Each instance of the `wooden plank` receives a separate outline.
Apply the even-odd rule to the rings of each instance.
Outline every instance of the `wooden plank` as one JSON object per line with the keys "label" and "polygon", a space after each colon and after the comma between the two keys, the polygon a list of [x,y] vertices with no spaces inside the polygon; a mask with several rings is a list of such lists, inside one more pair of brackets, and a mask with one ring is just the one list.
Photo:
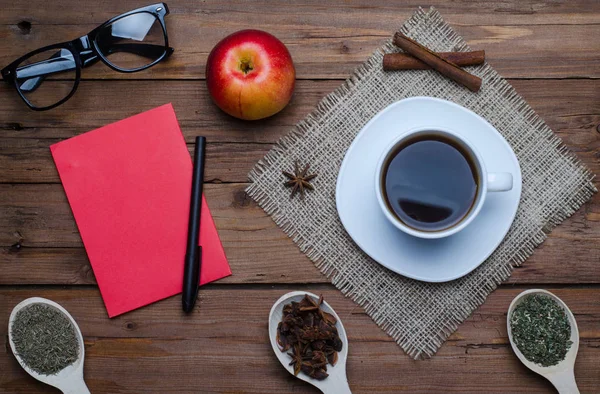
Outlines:
{"label": "wooden plank", "polygon": [[[594,172],[599,172],[598,139],[594,127],[600,121],[595,104],[599,82],[567,81],[513,81],[516,87],[568,144]],[[245,281],[273,283],[293,281],[302,282],[326,280],[259,208],[248,220],[261,220],[261,229],[248,232],[246,228],[234,229],[231,238],[224,240],[235,274],[230,280],[237,283]],[[522,268],[517,269],[511,281],[532,281],[536,283],[571,283],[579,281],[594,283],[598,282],[598,272],[594,265],[581,262],[598,260],[598,244],[592,240],[579,239],[579,227],[588,225],[588,215],[594,220],[596,208],[587,213],[577,213],[573,219],[554,231],[546,246],[541,248]],[[0,176],[4,182],[58,182],[47,146],[53,141],[18,138],[22,132],[27,137],[57,131],[66,133],[61,124],[54,127],[41,127],[43,117],[29,119],[35,128],[11,132],[9,138],[3,139],[0,162],[5,169]],[[7,253],[19,262],[9,266],[5,284],[17,278],[15,283],[47,283],[89,283],[90,272],[83,250],[63,252],[53,251],[46,257],[40,250],[15,254]],[[217,144],[209,148],[209,160],[218,167],[209,166],[208,177],[228,182],[243,180],[253,165],[269,148],[268,144]],[[273,140],[284,134],[298,118],[310,111],[320,97],[337,86],[337,81],[319,82],[304,81],[299,84],[297,99],[282,115],[289,119],[282,122],[290,125],[271,127]],[[189,96],[192,92],[184,86],[173,91],[184,92],[175,105],[185,134],[189,141],[197,131],[191,122],[198,111],[189,105]],[[223,121],[214,133],[233,140],[249,135],[259,135],[260,130],[249,124],[223,116]],[[125,100],[106,113],[100,112],[95,125],[77,126],[81,132],[124,116],[122,108],[131,110],[142,105],[132,95],[132,100]],[[81,245],[68,208],[61,197],[65,218],[59,223],[64,223],[71,240],[66,246]],[[22,278],[20,269],[26,264],[34,265],[38,273],[42,266],[55,273],[39,278]],[[240,186],[223,200],[235,207],[250,203]],[[4,245],[14,245],[19,239],[16,229],[8,228]],[[60,232],[61,224],[53,223],[51,213],[45,222],[54,224],[46,231],[55,235]],[[299,264],[306,268],[297,277],[291,278],[284,276]],[[11,112],[15,119],[26,119],[27,109]],[[65,270],[63,261],[72,261],[73,252],[78,257],[71,269]],[[12,227],[18,227],[21,220],[16,213]],[[43,245],[57,247],[56,237]],[[103,83],[93,83],[100,91],[104,91]],[[139,87],[143,82],[122,82]],[[30,234],[28,229],[25,246],[30,245]],[[18,201],[22,198],[13,193],[11,200]],[[39,223],[32,222],[33,228],[39,227]],[[544,261],[561,262],[550,265]],[[228,133],[237,127],[238,133]],[[214,108],[206,101],[206,108]],[[214,114],[217,118],[220,114],[216,109]],[[56,116],[57,121],[66,113]],[[128,85],[126,91],[135,90]],[[232,212],[228,216],[235,217],[236,213]]]}
{"label": "wooden plank", "polygon": [[[237,243],[224,240],[225,248],[233,271],[233,275],[218,282],[225,284],[260,283],[325,283],[329,282],[286,236],[280,235],[278,242],[265,239],[258,244],[256,249],[237,247]],[[59,285],[75,285],[96,284],[95,278],[84,248],[34,248],[22,247],[15,242],[14,246],[0,248],[0,265],[2,273],[0,277],[0,286],[13,284],[26,285],[54,284]],[[596,239],[588,240],[577,240],[551,235],[524,264],[516,268],[505,284],[557,284],[600,283],[600,276],[597,263],[600,258],[600,246]],[[272,245],[260,248],[263,241]]]}
{"label": "wooden plank", "polygon": [[[224,288],[220,286],[212,286],[201,291],[199,306],[193,316],[185,316],[180,309],[177,296],[113,319],[108,319],[96,289],[28,289],[0,288],[0,336],[6,349],[7,319],[12,307],[25,297],[40,296],[52,299],[62,304],[76,319],[84,334],[86,346],[86,363],[85,376],[92,392],[198,392],[251,392],[255,393],[314,392],[310,387],[294,379],[280,367],[271,350],[266,333],[268,312],[272,303],[289,288],[270,289]],[[521,365],[508,346],[506,331],[506,311],[511,300],[523,288],[502,288],[491,294],[486,303],[461,325],[432,359],[413,361],[355,304],[330,286],[309,286],[307,290],[322,293],[341,317],[349,337],[348,378],[354,393],[421,392],[463,392],[467,390],[505,393],[514,392],[547,392],[552,388],[544,379],[532,373]],[[600,304],[594,301],[599,297],[599,288],[549,288],[568,304],[575,314],[582,338],[575,370],[581,392],[593,392],[600,384],[596,366],[600,359]],[[42,390],[19,366],[7,350],[5,356],[0,358],[0,386],[11,392]]]}
{"label": "wooden plank", "polygon": [[[94,117],[74,117],[61,109],[43,114],[33,113],[19,105],[5,110],[9,121],[23,119],[22,130],[4,131],[9,136],[1,139],[0,167],[5,169],[0,175],[1,182],[59,182],[47,146],[60,139],[35,139],[57,132],[64,136],[71,136],[131,114],[144,105],[138,95],[127,96],[113,107],[94,113]],[[262,126],[269,141],[274,141],[289,130],[293,124],[312,109],[321,97],[338,85],[338,81],[300,81],[295,99],[290,107],[274,118],[260,123],[241,122],[223,115],[211,105],[206,97],[201,106],[214,112],[205,116],[206,122],[211,122],[211,116],[222,118],[209,133],[216,139],[222,138],[225,142],[209,143],[209,162],[207,178],[227,182],[245,181],[247,173],[270,147],[268,143],[247,143],[229,142],[260,136]],[[600,172],[600,140],[595,128],[600,121],[597,104],[600,86],[598,81],[512,81],[516,88],[561,136],[572,150],[596,173]],[[260,220],[260,229],[232,228],[232,236],[224,241],[236,275],[226,280],[237,283],[247,281],[265,283],[327,281],[261,210],[252,205],[255,213],[248,216],[247,220]],[[597,221],[597,209],[587,207],[554,231],[549,239],[524,266],[516,270],[510,282],[545,283],[597,283],[600,273],[592,262],[598,260],[598,243],[584,236],[579,229]],[[46,243],[31,243],[31,233],[28,228],[25,246],[50,245],[51,249],[36,250],[24,249],[16,254],[7,249],[8,265],[3,283],[83,283],[92,283],[93,279],[83,250],[56,250],[56,236]],[[198,133],[195,118],[204,114],[193,105],[198,94],[185,83],[177,83],[175,106],[188,142]],[[108,96],[123,83],[127,92],[145,87],[145,83],[134,81],[117,83],[92,82],[94,96]],[[251,203],[240,185],[223,199],[231,206],[223,209],[237,209]],[[65,218],[59,223],[64,223],[71,240],[66,246],[80,245],[74,222],[62,197]],[[6,229],[5,245],[13,245],[19,241],[18,229],[22,220],[17,211],[10,227]],[[298,264],[307,268],[292,278],[285,275]],[[22,268],[33,266],[40,276],[31,277],[23,274]],[[54,223],[47,232],[55,235],[63,224]],[[163,102],[150,89],[146,98],[156,99],[156,105]],[[9,203],[21,200],[21,195],[11,194]],[[52,223],[52,213],[48,213],[44,223]],[[75,130],[67,128],[69,121],[75,124]],[[41,225],[35,221],[30,224],[35,229]],[[591,204],[597,207],[597,195]],[[228,216],[236,218],[236,212],[231,212]],[[202,123],[203,134],[208,124]],[[53,120],[44,123],[47,116]]]}
{"label": "wooden plank", "polygon": [[[0,166],[5,169],[0,175],[0,182],[54,182],[58,180],[48,149],[50,144],[105,125],[168,102],[172,102],[187,143],[192,143],[195,135],[202,134],[207,136],[209,143],[243,143],[247,150],[245,154],[238,145],[215,147],[210,149],[209,166],[222,166],[216,177],[224,181],[247,181],[246,174],[268,148],[248,144],[272,144],[288,132],[317,106],[321,99],[340,85],[341,81],[299,81],[292,101],[282,112],[268,119],[255,122],[242,121],[226,115],[211,103],[204,82],[168,81],[85,81],[80,85],[86,92],[79,92],[67,103],[51,111],[37,112],[29,110],[8,87],[0,85],[0,90],[5,89],[5,94],[0,94]],[[600,139],[596,128],[600,123],[600,80],[511,80],[511,84],[537,112],[589,166],[596,166],[594,171],[598,171]],[[246,160],[236,171],[230,172],[231,167]],[[98,108],[90,113],[88,108]],[[229,154],[234,156],[224,161]],[[234,177],[226,176],[231,172]]]}
{"label": "wooden plank", "polygon": [[[94,283],[75,223],[61,186],[57,184],[0,185],[0,206],[4,215],[0,215],[0,244],[3,248],[0,260],[1,273],[0,284],[83,284]],[[327,280],[261,208],[244,193],[245,184],[210,184],[205,186],[207,198],[234,274],[223,283],[295,283],[326,282]],[[600,194],[596,194],[589,203],[553,231],[548,239],[521,268],[516,269],[509,283],[600,283],[600,273],[598,266],[600,255]]]}
{"label": "wooden plank", "polygon": [[[28,247],[78,247],[82,246],[78,232],[61,185],[55,184],[26,184],[22,185],[0,185],[0,206],[2,206],[4,215],[0,218],[0,245],[9,246],[20,240],[22,245]],[[280,234],[272,224],[271,218],[245,194],[244,189],[248,184],[208,184],[206,188],[207,199],[222,237],[229,232],[247,232],[274,231]],[[600,239],[600,226],[595,226],[600,220],[600,195],[596,194],[592,199],[593,203],[588,204],[556,229],[557,237],[590,241]],[[256,235],[251,235],[245,242],[254,243]],[[231,241],[243,242],[237,234]],[[276,242],[276,237],[265,237]]]}
{"label": "wooden plank", "polygon": [[[287,237],[279,233],[280,238],[271,240],[264,237],[257,244],[257,248],[239,247],[237,242],[224,240],[225,247],[234,275],[219,281],[225,284],[258,283],[328,283],[328,279],[318,271]],[[597,264],[600,259],[600,244],[597,239],[585,240],[560,237],[554,232],[534,253],[524,264],[516,268],[505,284],[556,284],[600,283],[600,275]],[[22,247],[15,241],[14,246],[0,248],[0,265],[2,272],[0,284],[38,285],[43,284],[72,285],[95,284],[95,278],[84,248],[34,248]],[[278,231],[274,229],[272,237]]]}
{"label": "wooden plank", "polygon": [[[91,274],[83,249],[72,251],[61,248],[83,247],[72,214],[60,185],[37,185],[40,189],[32,190],[33,185],[0,185],[0,205],[4,214],[0,216],[1,239],[0,244],[9,248],[2,248],[2,254],[7,259],[1,259],[2,273],[0,283],[26,283],[34,277],[48,283],[90,283]],[[247,272],[234,281],[261,282],[293,281],[305,283],[322,276],[316,268],[298,249],[294,244],[244,192],[245,184],[222,184],[218,185],[206,185],[205,190],[221,238],[234,272],[240,265],[245,267],[240,272]],[[28,279],[24,268],[31,264],[33,268]],[[49,192],[42,203],[34,203],[41,195]],[[39,251],[26,249],[30,246],[50,248]],[[304,269],[297,273],[293,268],[300,262]],[[50,214],[53,210],[57,215]]]}
{"label": "wooden plank", "polygon": [[[0,174],[0,183],[59,183],[60,179],[50,152],[49,146],[62,140],[59,139],[9,138],[0,138],[0,166],[3,170]],[[206,159],[209,164],[206,168],[205,177],[205,183],[240,182],[247,182],[249,173],[256,163],[264,157],[272,147],[272,144],[250,143],[224,143],[218,142],[214,143],[208,142],[206,149]],[[194,145],[188,143],[188,149],[193,156]]]}
{"label": "wooden plank", "polygon": [[[244,28],[260,28],[273,33],[287,45],[295,61],[299,78],[345,78],[378,47],[422,4],[415,0],[392,6],[381,0],[374,4],[366,1],[342,2],[324,5],[314,1],[283,5],[275,0],[248,5],[241,1],[221,4],[215,0],[207,3],[173,1],[169,4],[172,14],[167,17],[170,42],[177,52],[168,61],[145,72],[133,74],[122,74],[98,65],[85,70],[84,78],[198,79],[203,78],[206,59],[213,46],[226,35]],[[483,1],[471,2],[464,0],[458,5],[440,1],[433,1],[448,21],[474,47],[487,50],[488,59],[504,76],[532,78],[600,77],[600,70],[596,65],[600,59],[598,39],[600,7],[594,0],[582,0],[568,4],[541,4],[532,0],[526,2],[497,4]],[[0,22],[0,35],[7,44],[0,53],[0,64],[7,64],[27,52],[49,44],[71,40],[83,35],[107,19],[138,6],[138,1],[111,1],[83,6],[64,0],[59,3],[64,13],[53,12],[40,0],[29,3],[13,2],[3,13]]]}
{"label": "wooden plank", "polygon": [[[266,336],[266,317],[272,302],[285,292],[299,288],[324,294],[343,319],[350,337],[349,379],[355,393],[424,392],[547,392],[553,390],[549,383],[522,367],[508,346],[505,327],[506,311],[511,299],[528,285],[591,283],[587,286],[549,287],[569,304],[577,316],[582,339],[576,372],[581,392],[595,392],[600,385],[600,377],[595,368],[600,361],[599,311],[600,199],[598,195],[556,230],[536,253],[456,331],[432,360],[412,361],[352,302],[341,295],[258,206],[243,193],[247,172],[281,136],[315,107],[319,100],[342,82],[319,79],[345,78],[421,4],[414,0],[394,4],[381,0],[335,0],[326,4],[315,0],[280,2],[274,0],[185,2],[170,0],[169,32],[177,53],[171,60],[145,72],[129,75],[115,73],[100,65],[84,70],[85,79],[143,79],[138,81],[83,81],[76,96],[67,105],[47,113],[30,112],[7,86],[0,87],[0,227],[0,336],[6,352],[0,359],[0,392],[56,392],[34,381],[19,368],[7,344],[7,320],[11,307],[28,296],[44,296],[64,304],[79,322],[86,337],[86,377],[93,392],[317,392],[284,372],[272,355]],[[154,107],[172,100],[188,143],[199,133],[209,136],[209,161],[207,195],[235,275],[201,290],[198,314],[183,316],[176,296],[109,321],[47,148],[52,143]],[[486,48],[489,61],[506,78],[598,78],[600,4],[595,0],[542,3],[532,0],[498,2],[433,0],[433,4],[473,48]],[[206,56],[214,44],[225,35],[246,27],[258,27],[274,33],[288,45],[296,62],[300,81],[291,105],[274,118],[253,124],[228,118],[211,104],[202,81]],[[0,67],[32,48],[77,37],[107,18],[141,5],[135,0],[106,0],[99,4],[61,0],[49,7],[46,1],[34,0],[7,5],[0,14]],[[592,80],[516,80],[510,81],[593,171],[600,172],[600,136],[595,130],[599,123],[600,81]]]}
{"label": "wooden plank", "polygon": [[[353,24],[363,27],[378,29],[383,24],[397,26],[399,17],[407,17],[424,4],[416,0],[408,0],[392,4],[384,0],[331,0],[326,4],[318,0],[294,0],[283,3],[276,0],[264,0],[253,2],[251,6],[243,0],[230,0],[226,2],[215,0],[205,0],[200,3],[175,0],[169,2],[170,16],[181,15],[190,15],[200,17],[203,23],[208,24],[219,21],[257,25],[267,16],[269,22],[278,21],[282,24],[288,26],[297,21],[301,21],[312,26],[334,26],[341,30]],[[477,0],[457,0],[450,2],[443,0],[433,0],[429,3],[440,11],[446,18],[462,25],[477,24],[522,25],[551,24],[596,24],[600,8],[595,0],[574,0],[567,2],[554,2],[540,3],[535,0],[492,2]],[[7,6],[4,13],[0,16],[0,24],[11,24],[15,19],[30,20],[38,24],[97,25],[103,21],[128,10],[140,7],[140,2],[133,0],[104,0],[101,7],[93,3],[78,3],[74,7],[72,1],[60,0],[56,4],[61,6],[61,12],[57,13],[41,0],[32,0],[27,3],[15,2]],[[28,30],[24,26],[20,30],[24,33]]]}
{"label": "wooden plank", "polygon": [[[0,174],[0,184],[10,184],[61,183],[49,149],[50,145],[62,140],[57,139],[11,138],[0,138],[0,166],[3,170]],[[270,151],[273,145],[258,143],[232,143],[210,142],[207,145],[207,165],[205,179],[205,183],[243,183],[248,182],[248,174],[256,164],[260,160]],[[562,130],[557,133],[565,143],[593,173],[600,173],[600,138],[595,137],[592,123],[587,130],[576,131]],[[193,155],[194,144],[188,144],[188,149]]]}
{"label": "wooden plank", "polygon": [[[0,85],[0,128],[3,138],[59,139],[66,138],[97,128],[169,102],[173,103],[181,127],[188,142],[193,142],[194,136],[202,133],[211,142],[273,143],[313,110],[322,98],[340,85],[341,81],[299,81],[291,102],[282,112],[268,119],[255,122],[242,121],[229,116],[216,107],[211,101],[203,81],[119,81],[85,81],[80,84],[80,89],[71,100],[54,110],[43,112],[35,112],[27,108],[10,86]],[[90,112],[90,108],[96,109]]]}

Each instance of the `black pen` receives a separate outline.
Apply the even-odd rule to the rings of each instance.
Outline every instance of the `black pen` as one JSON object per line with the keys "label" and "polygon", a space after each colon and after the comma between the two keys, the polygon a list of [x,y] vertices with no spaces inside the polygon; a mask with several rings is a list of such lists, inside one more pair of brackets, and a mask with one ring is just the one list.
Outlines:
{"label": "black pen", "polygon": [[199,244],[199,235],[201,216],[202,195],[204,175],[205,151],[206,140],[205,137],[196,137],[195,142],[195,148],[193,168],[191,196],[188,227],[188,234],[184,267],[182,302],[183,309],[187,314],[193,310],[197,297],[199,287],[199,283],[202,259],[202,248]]}

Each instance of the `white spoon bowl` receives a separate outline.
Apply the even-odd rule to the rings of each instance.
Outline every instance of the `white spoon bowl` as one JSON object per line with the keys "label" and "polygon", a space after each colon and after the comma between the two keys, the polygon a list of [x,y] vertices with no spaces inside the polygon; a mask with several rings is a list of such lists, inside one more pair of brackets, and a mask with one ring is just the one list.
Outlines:
{"label": "white spoon bowl", "polygon": [[[50,300],[38,297],[33,297],[25,300],[15,306],[10,316],[8,329],[9,341],[12,351],[22,368],[37,380],[57,388],[66,394],[88,394],[90,393],[83,379],[83,371],[85,351],[83,338],[79,327],[71,315],[60,305]],[[46,375],[40,374],[28,367],[16,351],[12,336],[12,326],[18,312],[25,307],[36,303],[45,304],[53,307],[62,313],[69,319],[75,330],[79,345],[79,354],[77,360],[54,375]]]}
{"label": "white spoon bowl", "polygon": [[[579,333],[576,321],[571,311],[561,299],[552,293],[548,291],[540,289],[532,289],[523,292],[513,299],[508,309],[507,322],[507,330],[509,339],[513,350],[521,362],[531,370],[541,375],[551,382],[560,394],[577,394],[579,393],[575,379],[574,372],[574,367],[579,345]],[[564,360],[553,366],[545,367],[526,359],[514,342],[512,334],[510,321],[513,312],[517,305],[521,303],[527,295],[539,294],[548,296],[555,300],[564,310],[571,326],[571,335],[570,340],[572,344],[567,353]]]}
{"label": "white spoon bowl", "polygon": [[[340,338],[343,343],[343,348],[338,354],[338,360],[335,366],[328,365],[327,368],[328,377],[323,380],[316,380],[301,372],[296,377],[311,384],[319,389],[326,394],[351,394],[346,375],[346,365],[348,350],[348,342],[345,330],[339,317],[327,302],[323,301],[321,306],[322,310],[333,315],[337,321],[336,326]],[[270,311],[269,322],[269,336],[272,347],[279,361],[290,374],[294,375],[293,367],[289,365],[291,359],[286,352],[282,352],[277,342],[277,327],[282,318],[284,305],[291,303],[292,301],[299,302],[307,295],[316,301],[320,298],[312,293],[301,291],[294,291],[286,294],[277,300]]]}

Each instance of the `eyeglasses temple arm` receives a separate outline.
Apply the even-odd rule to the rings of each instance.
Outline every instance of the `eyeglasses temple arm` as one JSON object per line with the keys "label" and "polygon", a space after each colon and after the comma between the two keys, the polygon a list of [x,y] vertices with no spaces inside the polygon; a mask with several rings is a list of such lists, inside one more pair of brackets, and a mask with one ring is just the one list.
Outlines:
{"label": "eyeglasses temple arm", "polygon": [[[20,89],[25,92],[31,92],[37,89],[41,84],[45,78],[53,74],[71,70],[76,67],[72,59],[62,58],[61,51],[57,51],[50,59],[32,64],[17,69],[17,78],[22,77],[19,74],[35,68],[43,68],[35,74],[26,75],[24,78],[31,78],[26,81],[27,86],[22,85]],[[113,44],[110,49],[108,54],[123,52],[135,54],[152,59],[157,58],[165,51],[164,46],[151,44],[135,43],[125,43],[121,44]],[[94,64],[100,59],[96,54],[82,59],[82,67],[88,67]],[[167,56],[173,52],[172,47],[167,52]],[[58,64],[57,60],[63,60]],[[66,65],[64,61],[70,61]]]}
{"label": "eyeglasses temple arm", "polygon": [[58,51],[48,59],[17,68],[16,73],[16,79],[18,84],[19,79],[27,79],[19,88],[22,92],[31,92],[37,89],[41,84],[45,78],[53,74],[59,73],[75,69],[76,65],[72,55],[68,56],[63,56],[62,51]]}

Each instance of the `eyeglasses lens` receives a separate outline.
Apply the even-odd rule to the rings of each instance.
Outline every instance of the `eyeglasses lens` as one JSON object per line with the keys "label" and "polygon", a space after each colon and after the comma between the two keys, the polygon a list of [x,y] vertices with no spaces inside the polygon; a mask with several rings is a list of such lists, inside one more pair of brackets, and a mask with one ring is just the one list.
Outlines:
{"label": "eyeglasses lens", "polygon": [[97,48],[108,62],[120,69],[133,70],[155,63],[165,55],[166,51],[165,35],[160,22],[154,15],[146,12],[140,12],[119,19],[102,29],[96,37]]}
{"label": "eyeglasses lens", "polygon": [[75,85],[76,77],[76,62],[73,54],[69,49],[63,48],[54,48],[33,55],[24,60],[17,66],[16,73],[16,78],[17,88],[26,99],[33,107],[42,108],[56,104],[66,97],[72,92]]}

